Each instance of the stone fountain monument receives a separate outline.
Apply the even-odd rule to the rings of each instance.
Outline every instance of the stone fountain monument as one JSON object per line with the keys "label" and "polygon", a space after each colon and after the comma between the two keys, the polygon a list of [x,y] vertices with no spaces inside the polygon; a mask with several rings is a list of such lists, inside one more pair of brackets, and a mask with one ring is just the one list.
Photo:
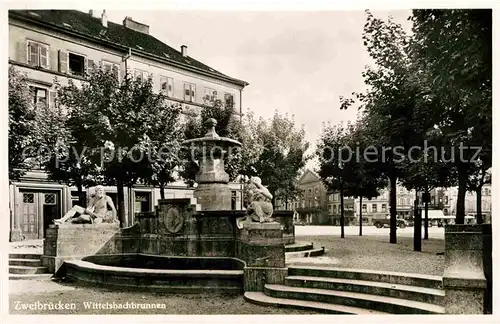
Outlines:
{"label": "stone fountain monument", "polygon": [[[224,156],[242,145],[238,141],[220,136],[215,132],[216,120],[210,118],[207,123],[209,129],[204,137],[186,140],[185,144],[191,144],[192,149],[202,150],[197,156],[199,163],[199,171],[196,177],[197,185],[193,199],[160,199],[155,211],[136,215],[135,225],[120,229],[117,224],[69,224],[51,225],[45,242],[43,263],[54,273],[74,279],[104,285],[143,287],[154,289],[192,290],[203,289],[225,289],[241,291],[263,291],[265,283],[283,283],[286,276],[284,226],[271,218],[273,210],[269,200],[270,194],[258,178],[253,179],[255,198],[247,210],[231,210],[231,192],[228,185],[229,177],[224,168]],[[246,222],[236,222],[244,217]]]}
{"label": "stone fountain monument", "polygon": [[201,156],[199,160],[199,171],[195,179],[198,185],[194,191],[194,196],[200,205],[202,210],[231,210],[231,192],[228,186],[229,180],[229,175],[225,172],[224,159],[225,155],[231,152],[232,148],[241,148],[241,143],[233,139],[219,136],[214,129],[218,122],[215,119],[211,118],[206,121],[209,130],[204,137],[187,140],[183,144],[191,144],[191,148],[192,152],[201,150]]}

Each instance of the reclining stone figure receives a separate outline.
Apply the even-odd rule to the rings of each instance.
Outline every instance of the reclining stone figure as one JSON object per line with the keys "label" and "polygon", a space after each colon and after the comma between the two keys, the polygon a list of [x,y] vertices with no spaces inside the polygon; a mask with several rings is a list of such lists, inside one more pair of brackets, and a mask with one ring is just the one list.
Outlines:
{"label": "reclining stone figure", "polygon": [[273,206],[271,202],[273,196],[266,187],[262,185],[260,177],[251,177],[248,191],[250,202],[247,208],[247,216],[239,218],[237,221],[237,227],[241,229],[244,223],[257,222],[263,223],[264,222],[273,222],[272,216],[273,212]]}
{"label": "reclining stone figure", "polygon": [[[95,186],[95,195],[90,199],[87,209],[77,205],[72,207],[61,219],[55,219],[53,224],[61,224],[66,222],[79,224],[92,223],[98,224],[99,223],[113,223],[117,222],[116,215],[116,209],[111,198],[105,194],[103,186]],[[111,215],[108,215],[108,205],[111,209]],[[75,217],[76,213],[81,214],[77,217]]]}

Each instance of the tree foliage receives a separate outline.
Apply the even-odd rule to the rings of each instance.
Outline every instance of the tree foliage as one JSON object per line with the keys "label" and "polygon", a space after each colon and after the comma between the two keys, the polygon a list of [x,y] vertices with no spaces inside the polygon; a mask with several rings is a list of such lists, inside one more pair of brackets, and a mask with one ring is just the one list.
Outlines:
{"label": "tree foliage", "polygon": [[[95,173],[96,177],[93,181],[109,185],[116,185],[118,190],[118,209],[121,222],[125,222],[124,203],[124,187],[131,187],[140,181],[156,184],[164,183],[170,180],[169,175],[174,165],[171,155],[179,146],[180,130],[173,126],[179,123],[180,107],[173,105],[169,105],[164,94],[154,92],[151,78],[146,80],[134,79],[130,73],[126,73],[122,80],[118,80],[113,72],[100,67],[92,70],[80,87],[70,80],[68,86],[58,86],[59,102],[67,109],[68,117],[66,123],[72,135],[72,146],[85,153],[83,160],[79,162],[69,158],[69,164],[66,168],[72,171],[71,176],[73,181],[79,181],[78,177]],[[160,160],[159,150],[162,146],[168,158]]]}
{"label": "tree foliage", "polygon": [[[32,95],[29,89],[26,75],[18,71],[11,65],[8,71],[8,104],[9,122],[8,137],[9,159],[9,180],[18,180],[25,172],[33,167],[33,161],[36,156],[37,145],[37,139],[32,131],[36,123],[36,113]],[[29,147],[35,148],[30,153]]]}
{"label": "tree foliage", "polygon": [[429,96],[438,103],[440,116],[438,127],[450,143],[456,147],[460,145],[482,148],[479,157],[472,161],[476,150],[465,150],[462,158],[455,158],[453,162],[458,181],[459,191],[458,193],[456,223],[460,224],[464,222],[465,210],[465,194],[468,188],[469,178],[490,168],[492,157],[492,101],[491,93],[492,65],[492,11],[488,9],[454,9],[452,10],[413,10],[412,16],[414,39],[413,51],[416,64],[426,72],[424,80],[431,90]]}

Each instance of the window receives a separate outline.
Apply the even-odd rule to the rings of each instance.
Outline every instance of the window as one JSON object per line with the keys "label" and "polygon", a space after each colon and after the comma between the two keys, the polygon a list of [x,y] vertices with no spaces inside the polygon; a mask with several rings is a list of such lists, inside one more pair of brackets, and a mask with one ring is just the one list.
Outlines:
{"label": "window", "polygon": [[312,190],[310,187],[308,190],[308,196],[312,196]]}
{"label": "window", "polygon": [[333,201],[333,194],[330,194],[329,197],[329,201]]}
{"label": "window", "polygon": [[336,213],[337,211],[337,205],[333,204],[333,213]]}
{"label": "window", "polygon": [[134,78],[139,81],[143,82],[146,81],[149,77],[148,73],[146,71],[138,70],[140,69],[135,69],[134,72]]}
{"label": "window", "polygon": [[34,194],[32,193],[23,193],[23,203],[34,203]]}
{"label": "window", "polygon": [[234,107],[234,95],[229,93],[225,93],[224,100],[225,101],[225,105],[230,107]]}
{"label": "window", "polygon": [[28,49],[27,53],[28,57],[27,63],[33,66],[40,67],[48,69],[49,67],[49,46],[31,41],[28,41]]}
{"label": "window", "polygon": [[160,76],[160,83],[161,91],[167,95],[169,97],[173,97],[173,78],[171,78],[164,76]]}
{"label": "window", "polygon": [[366,213],[367,211],[367,205],[366,204],[362,204],[362,212]]}
{"label": "window", "polygon": [[319,194],[319,188],[317,187],[315,187],[315,193],[316,195]]}
{"label": "window", "polygon": [[44,202],[45,204],[54,205],[56,204],[56,195],[53,193],[45,193],[44,196]]}
{"label": "window", "polygon": [[382,204],[381,206],[381,210],[382,212],[386,212],[387,210],[387,205],[386,204]]}
{"label": "window", "polygon": [[85,71],[85,60],[86,60],[84,56],[73,53],[68,53],[68,70],[70,74],[77,75],[84,75]]}
{"label": "window", "polygon": [[47,89],[34,86],[30,86],[30,90],[33,96],[33,103],[37,106],[39,106],[46,107],[48,102],[48,93]]}
{"label": "window", "polygon": [[[102,61],[102,65],[103,67],[106,71],[110,71],[110,69],[118,80],[119,80],[119,65],[115,63],[104,61]],[[91,61],[89,59],[89,66],[90,68],[90,63]]]}
{"label": "window", "polygon": [[217,91],[211,88],[205,87],[205,94],[204,99],[208,101],[215,101],[217,98]]}
{"label": "window", "polygon": [[195,102],[196,96],[196,85],[191,83],[184,83],[184,100],[186,101]]}
{"label": "window", "polygon": [[150,206],[151,194],[147,192],[135,192],[135,213],[148,212],[150,211]]}
{"label": "window", "polygon": [[372,212],[375,213],[377,212],[377,204],[372,204]]}

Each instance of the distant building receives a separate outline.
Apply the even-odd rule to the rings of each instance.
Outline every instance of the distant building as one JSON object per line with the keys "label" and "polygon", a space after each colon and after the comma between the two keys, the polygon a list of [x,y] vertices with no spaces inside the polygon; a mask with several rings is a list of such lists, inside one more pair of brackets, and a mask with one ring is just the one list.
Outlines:
{"label": "distant building", "polygon": [[[49,109],[53,106],[56,94],[54,84],[55,76],[64,86],[71,78],[78,87],[84,80],[84,74],[99,64],[113,71],[119,79],[128,70],[138,80],[152,76],[155,91],[164,92],[170,102],[182,104],[184,116],[196,116],[205,103],[204,98],[219,99],[233,106],[235,115],[242,115],[242,90],[249,83],[228,76],[189,56],[187,46],[175,49],[159,40],[149,33],[149,26],[126,17],[121,25],[108,21],[104,10],[100,16],[91,11],[87,13],[74,10],[9,10],[9,65],[27,74],[33,94],[33,102]],[[78,200],[76,188],[48,181],[43,170],[33,170],[19,181],[13,181],[10,186],[11,226],[11,240],[44,238],[46,229],[53,219],[62,217]],[[152,211],[160,196],[158,189],[138,185],[125,192],[126,223],[131,224],[136,213]],[[192,191],[181,181],[166,188],[166,197],[192,197]],[[233,193],[233,208],[241,209],[240,184],[231,185]],[[115,187],[106,187],[107,193],[116,203],[117,191]]]}

